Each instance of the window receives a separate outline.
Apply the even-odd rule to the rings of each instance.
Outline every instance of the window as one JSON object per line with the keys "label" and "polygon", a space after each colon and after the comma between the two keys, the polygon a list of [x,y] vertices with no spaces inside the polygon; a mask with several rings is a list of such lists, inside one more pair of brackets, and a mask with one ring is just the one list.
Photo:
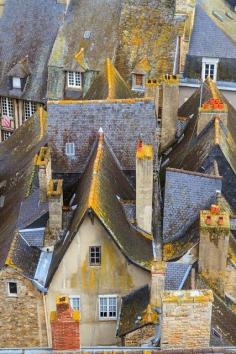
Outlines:
{"label": "window", "polygon": [[12,81],[12,85],[14,89],[21,89],[21,79],[17,77],[13,77]]}
{"label": "window", "polygon": [[102,295],[100,296],[99,297],[99,319],[116,319],[117,317],[117,296],[115,295]]}
{"label": "window", "polygon": [[8,289],[8,295],[10,296],[14,296],[16,297],[18,293],[17,288],[17,283],[15,282],[9,282],[7,283]]}
{"label": "window", "polygon": [[8,131],[2,131],[2,140],[4,141],[8,139],[12,134],[12,132]]}
{"label": "window", "polygon": [[29,101],[24,101],[24,119],[26,120],[32,116],[36,111],[37,107],[35,102]]}
{"label": "window", "polygon": [[68,87],[81,88],[82,88],[82,76],[81,72],[69,72],[67,73],[68,79]]}
{"label": "window", "polygon": [[203,58],[202,61],[202,79],[203,81],[208,77],[215,81],[217,80],[217,75],[218,59],[210,58]]}
{"label": "window", "polygon": [[75,144],[73,143],[66,143],[65,150],[65,154],[68,156],[74,156],[75,154]]}
{"label": "window", "polygon": [[74,296],[70,296],[70,304],[73,310],[80,310],[80,297],[76,295],[72,295]]}
{"label": "window", "polygon": [[140,90],[141,88],[143,91],[145,84],[145,75],[139,74],[133,74],[132,79],[132,89],[136,89]]}
{"label": "window", "polygon": [[89,249],[89,253],[90,265],[100,265],[101,263],[101,246],[91,246]]}
{"label": "window", "polygon": [[14,117],[12,116],[14,116],[13,111],[13,100],[11,98],[3,97],[1,99],[1,104],[2,116]]}

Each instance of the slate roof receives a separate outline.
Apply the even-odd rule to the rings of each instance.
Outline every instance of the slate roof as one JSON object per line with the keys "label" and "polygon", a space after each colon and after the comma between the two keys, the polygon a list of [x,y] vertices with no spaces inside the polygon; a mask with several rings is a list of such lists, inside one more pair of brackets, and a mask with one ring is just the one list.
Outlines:
{"label": "slate roof", "polygon": [[[118,336],[122,336],[126,334],[144,326],[151,323],[147,318],[146,313],[150,298],[150,287],[146,285],[138,289],[123,297],[122,300],[121,310],[119,320],[117,334]],[[165,290],[180,290],[183,286],[188,276],[192,266],[188,264],[172,262],[168,262],[167,265],[167,269],[165,281]],[[141,320],[137,320],[140,316]]]}
{"label": "slate roof", "polygon": [[124,80],[116,69],[112,63],[110,59],[107,59],[103,66],[103,67],[99,75],[95,79],[93,83],[85,96],[85,99],[92,100],[117,99],[130,98],[133,96],[132,92]]}
{"label": "slate roof", "polygon": [[[172,146],[172,150],[164,156],[166,160],[165,168],[168,166],[173,168],[182,169],[195,172],[201,172],[208,173],[212,168],[212,164],[216,161],[218,165],[220,175],[223,176],[222,187],[222,192],[234,210],[236,207],[236,199],[232,191],[235,180],[236,172],[236,146],[235,142],[236,132],[236,111],[219,91],[214,83],[210,80],[206,80],[202,88],[202,96],[200,88],[181,106],[178,113],[180,117],[186,117],[188,122],[184,131],[180,139],[175,142]],[[197,136],[197,130],[198,110],[200,103],[200,96],[203,103],[213,97],[221,99],[228,106],[228,120],[227,127],[220,121],[219,129],[216,127],[214,119],[210,120],[201,133]],[[220,136],[218,138],[216,142],[216,134]]]}
{"label": "slate roof", "polygon": [[[101,68],[106,58],[113,58],[118,40],[117,36],[121,5],[121,0],[79,0],[81,1],[71,0],[66,14],[64,22],[59,31],[56,39],[50,59],[49,65],[68,70],[80,71],[80,64],[76,61],[75,56],[83,47],[84,51],[84,57],[88,67],[91,70],[100,71]],[[85,38],[85,31],[90,31],[90,38]]]}
{"label": "slate roof", "polygon": [[[236,58],[236,14],[227,6],[223,0],[216,0],[212,1],[208,0],[200,0],[196,7],[194,24],[191,37],[189,51],[189,55],[194,56],[221,58]],[[223,21],[219,20],[216,16],[213,15],[213,11],[223,17]],[[229,13],[232,18],[231,20],[225,13]]]}
{"label": "slate roof", "polygon": [[5,200],[2,208],[0,208],[0,268],[4,265],[14,237],[14,232],[16,229],[21,203],[30,190],[33,170],[33,158],[40,148],[46,141],[46,116],[42,108],[40,109],[23,125],[15,131],[13,135],[7,140],[0,144],[0,184],[5,181],[6,185],[4,189]]}
{"label": "slate roof", "polygon": [[[45,99],[46,95],[47,77],[47,65],[55,37],[64,12],[65,6],[57,3],[55,0],[47,0],[47,3],[43,0],[27,0],[21,1],[15,0],[5,1],[5,3],[3,15],[0,20],[0,96],[11,96],[11,92],[8,88],[8,80],[7,75],[15,65],[28,56],[29,68],[32,74],[29,76],[23,93],[19,89],[19,96],[23,99],[32,100],[40,102]],[[16,89],[13,94],[16,96]]]}
{"label": "slate roof", "polygon": [[54,274],[66,251],[76,234],[85,216],[90,209],[101,222],[123,254],[133,263],[147,270],[153,257],[152,250],[152,243],[148,235],[135,229],[129,222],[126,217],[121,200],[134,200],[135,196],[134,192],[125,176],[121,170],[118,162],[104,139],[103,133],[99,133],[99,138],[95,145],[91,156],[84,173],[79,183],[75,199],[73,203],[77,205],[72,222],[69,228],[69,235],[67,235],[66,240],[62,239],[55,247],[51,267],[49,271],[48,280],[47,284],[49,284]]}
{"label": "slate roof", "polygon": [[166,172],[165,193],[164,202],[163,231],[163,236],[164,242],[169,242],[177,239],[184,235],[189,228],[199,217],[199,211],[208,208],[211,204],[215,202],[216,196],[216,190],[221,191],[222,185],[222,177],[190,172],[183,170],[171,169],[167,169]]}
{"label": "slate roof", "polygon": [[32,229],[27,229],[19,230],[19,232],[23,239],[27,242],[29,246],[36,247],[43,247],[44,241],[44,236],[45,228],[36,228]]}

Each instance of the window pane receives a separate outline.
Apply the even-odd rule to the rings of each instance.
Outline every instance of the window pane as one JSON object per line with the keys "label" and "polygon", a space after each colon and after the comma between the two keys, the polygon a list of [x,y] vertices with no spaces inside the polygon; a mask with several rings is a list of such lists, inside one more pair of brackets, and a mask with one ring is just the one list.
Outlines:
{"label": "window pane", "polygon": [[21,86],[21,82],[20,78],[14,77],[13,78],[13,88],[19,88],[20,90]]}
{"label": "window pane", "polygon": [[9,294],[17,294],[17,283],[15,282],[9,282],[8,285]]}
{"label": "window pane", "polygon": [[82,85],[82,76],[81,72],[69,72],[67,73],[68,77],[68,86],[71,87],[75,87],[80,88]]}
{"label": "window pane", "polygon": [[73,310],[79,310],[80,308],[80,298],[78,297],[71,297],[70,300],[70,304]]}
{"label": "window pane", "polygon": [[142,88],[143,84],[143,75],[139,74],[136,74],[135,77],[135,82],[136,86],[141,86]]}
{"label": "window pane", "polygon": [[101,263],[101,247],[99,246],[91,246],[89,249],[90,257],[89,255],[90,259],[90,264],[93,265],[100,265]]}
{"label": "window pane", "polygon": [[8,139],[12,134],[12,132],[8,131],[3,131],[2,137],[4,141]]}
{"label": "window pane", "polygon": [[13,103],[12,99],[6,97],[2,97],[1,100],[2,116],[14,117],[13,116]]}
{"label": "window pane", "polygon": [[116,297],[104,296],[105,297],[100,297],[100,304],[99,302],[100,308],[100,317],[103,318],[113,319],[116,318],[117,314],[117,299]]}
{"label": "window pane", "polygon": [[36,103],[34,102],[28,101],[24,101],[24,116],[25,120],[26,120],[33,115],[36,111]]}

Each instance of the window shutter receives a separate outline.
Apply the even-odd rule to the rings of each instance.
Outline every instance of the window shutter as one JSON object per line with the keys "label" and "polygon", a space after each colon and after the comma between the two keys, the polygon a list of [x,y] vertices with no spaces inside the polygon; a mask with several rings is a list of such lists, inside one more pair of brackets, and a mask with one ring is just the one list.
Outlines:
{"label": "window shutter", "polygon": [[12,77],[8,77],[8,86],[9,90],[12,90],[13,88],[13,78]]}
{"label": "window shutter", "polygon": [[26,82],[26,78],[22,78],[20,79],[21,81],[21,91],[25,91],[24,90]]}

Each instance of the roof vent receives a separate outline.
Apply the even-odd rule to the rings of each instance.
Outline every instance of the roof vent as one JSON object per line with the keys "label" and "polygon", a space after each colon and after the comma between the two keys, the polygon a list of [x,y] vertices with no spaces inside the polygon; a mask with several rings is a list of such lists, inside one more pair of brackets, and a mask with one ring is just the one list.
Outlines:
{"label": "roof vent", "polygon": [[226,12],[225,14],[229,19],[234,20],[234,17],[230,14],[232,13]]}
{"label": "roof vent", "polygon": [[84,39],[90,39],[91,35],[91,31],[85,31],[84,34]]}
{"label": "roof vent", "polygon": [[223,22],[224,19],[222,15],[220,14],[218,14],[220,13],[216,11],[212,11],[212,13],[216,18],[222,22]]}

